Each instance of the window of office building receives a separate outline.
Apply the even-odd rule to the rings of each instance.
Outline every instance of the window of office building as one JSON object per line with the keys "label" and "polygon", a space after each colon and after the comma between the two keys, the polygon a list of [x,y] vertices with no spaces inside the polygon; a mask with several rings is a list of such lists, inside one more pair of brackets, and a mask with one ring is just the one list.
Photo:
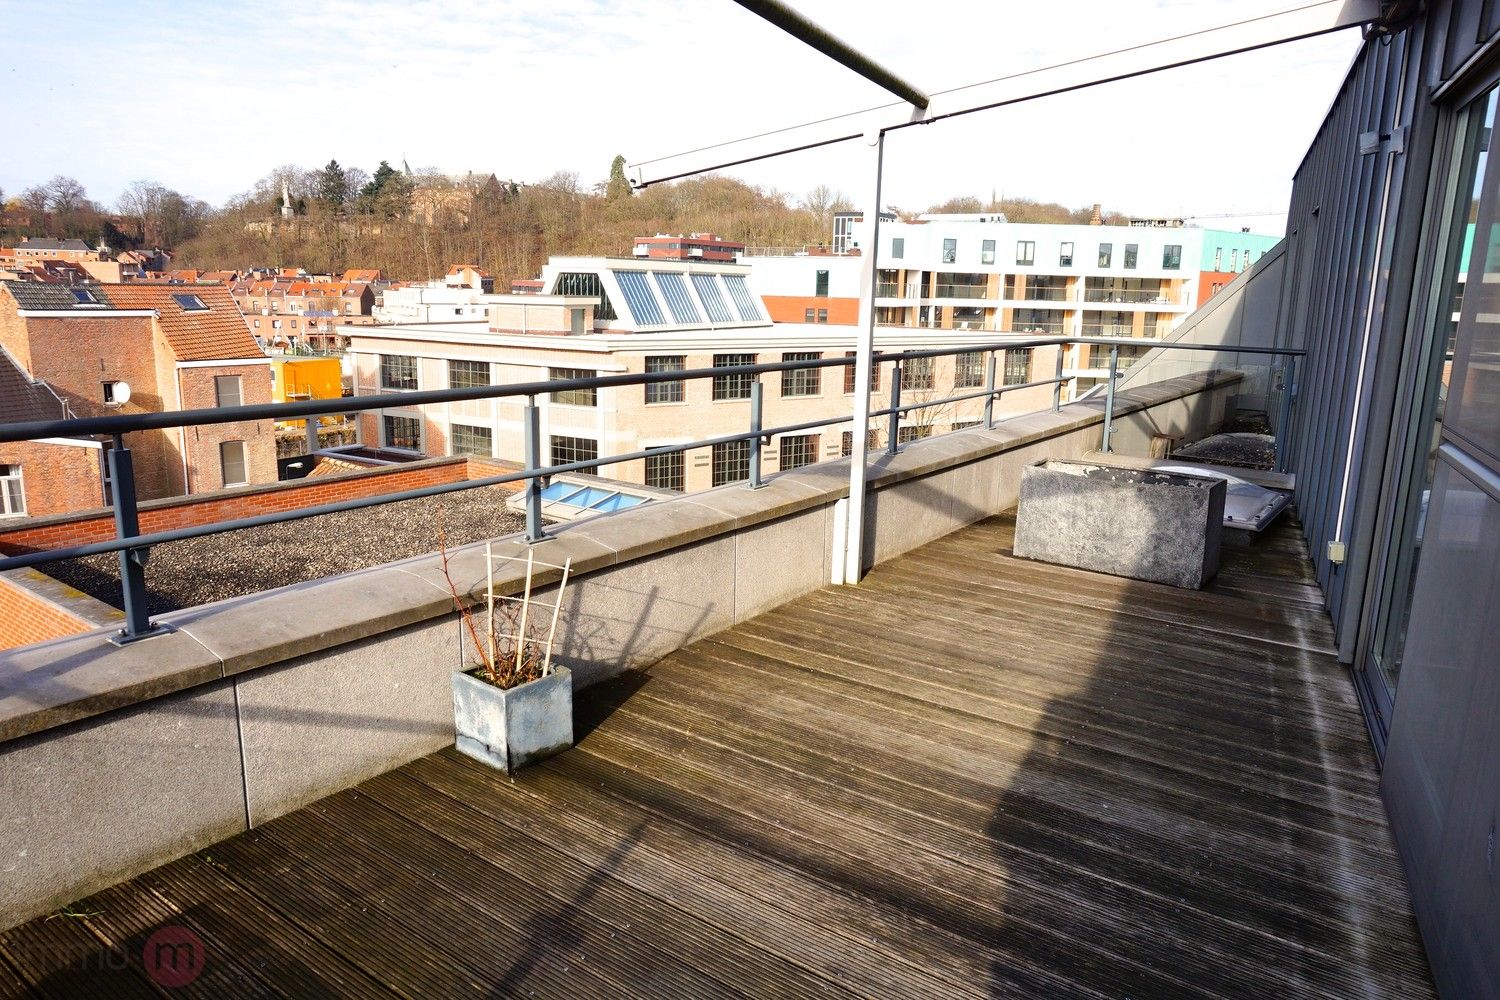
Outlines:
{"label": "window of office building", "polygon": [[22,468],[21,464],[0,464],[0,516],[11,517],[26,515],[25,495]]}
{"label": "window of office building", "polygon": [[712,446],[711,471],[711,483],[714,487],[731,483],[744,481],[749,478],[749,442],[745,440],[716,444]]}
{"label": "window of office building", "polygon": [[472,455],[488,457],[493,456],[493,433],[491,428],[456,424],[452,424],[450,430],[450,455]]}
{"label": "window of office building", "polygon": [[828,321],[828,310],[825,308],[819,308],[817,311],[817,322],[825,325]]}
{"label": "window of office building", "polygon": [[956,247],[957,241],[953,238],[945,238],[943,241],[942,258],[942,263],[952,263],[956,262]]}
{"label": "window of office building", "polygon": [[1127,269],[1133,269],[1137,267],[1138,253],[1138,244],[1125,244],[1123,266]]}
{"label": "window of office building", "polygon": [[893,238],[892,243],[892,248],[891,257],[894,259],[902,259],[904,256],[904,238]]}
{"label": "window of office building", "polygon": [[1009,386],[1025,384],[1031,380],[1031,350],[1009,350],[1005,352],[1003,384]]}
{"label": "window of office building", "polygon": [[416,451],[421,451],[421,422],[419,418],[391,415],[384,415],[382,420],[383,446]]}
{"label": "window of office building", "polygon": [[[844,385],[843,390],[845,394],[852,395],[855,390],[855,364],[850,364],[844,367]],[[878,363],[871,365],[870,384],[870,392],[878,391],[880,386],[880,367]],[[845,352],[845,358],[856,358],[856,352]]]}
{"label": "window of office building", "polygon": [[827,297],[829,294],[829,270],[817,270],[815,278],[815,289],[814,293],[815,297]]}
{"label": "window of office building", "polygon": [[814,308],[807,308],[805,311],[804,322],[810,324],[815,322],[815,318],[816,312]]}
{"label": "window of office building", "polygon": [[984,382],[985,356],[983,352],[968,352],[955,356],[955,389],[974,388],[983,386]]}
{"label": "window of office building", "polygon": [[[713,377],[712,400],[748,399],[751,395],[751,387],[757,377],[753,374],[720,374]],[[748,366],[757,364],[757,355],[753,354],[713,354],[713,368]]]}
{"label": "window of office building", "polygon": [[996,245],[996,241],[992,239],[982,240],[981,263],[986,265],[995,263]]}
{"label": "window of office building", "polygon": [[685,489],[684,466],[684,457],[682,452],[646,456],[644,485],[654,488],[681,492]]}
{"label": "window of office building", "polygon": [[578,437],[553,435],[550,440],[551,454],[551,463],[553,466],[598,460],[598,442],[592,439]]}
{"label": "window of office building", "polygon": [[898,444],[904,444],[914,440],[924,439],[932,436],[933,429],[931,425],[907,425],[899,428],[897,438]]}
{"label": "window of office building", "polygon": [[[853,431],[844,431],[841,435],[841,457],[849,457],[852,453]],[[869,430],[866,436],[866,450],[873,450],[879,448],[879,431]]]}
{"label": "window of office building", "polygon": [[902,367],[902,389],[907,391],[912,390],[930,390],[935,388],[934,373],[934,359],[930,357],[909,359]]}
{"label": "window of office building", "polygon": [[380,386],[385,389],[414,390],[418,389],[418,381],[416,361],[412,356],[382,355],[380,359]]}
{"label": "window of office building", "polygon": [[1035,254],[1035,241],[1018,241],[1016,249],[1016,265],[1030,265],[1034,264]]}
{"label": "window of office building", "polygon": [[818,458],[819,434],[805,434],[803,435],[783,435],[779,440],[780,469],[785,470],[793,469],[815,463]]}
{"label": "window of office building", "polygon": [[245,445],[244,441],[226,441],[219,444],[222,479],[222,486],[230,487],[248,484],[248,472]]}
{"label": "window of office building", "polygon": [[1064,267],[1073,267],[1074,245],[1072,242],[1065,242],[1060,244],[1059,255],[1059,266]]}
{"label": "window of office building", "polygon": [[448,365],[449,388],[466,388],[491,386],[491,371],[489,363],[469,360],[449,360]]}
{"label": "window of office building", "polygon": [[[550,400],[554,403],[591,407],[597,406],[597,388],[577,388],[553,391],[550,395]],[[560,381],[591,378],[598,373],[592,370],[565,368],[549,368],[549,381]]]}
{"label": "window of office building", "polygon": [[[781,373],[781,393],[782,397],[818,396],[821,390],[821,369],[814,368],[786,370]],[[821,359],[821,352],[789,352],[782,354],[782,362],[810,361]]]}
{"label": "window of office building", "polygon": [[[676,403],[684,401],[685,385],[684,381],[667,381],[645,385],[645,404]],[[645,372],[650,373],[681,371],[685,370],[685,355],[656,355],[645,357]]]}
{"label": "window of office building", "polygon": [[1181,265],[1181,261],[1182,245],[1165,245],[1163,252],[1163,269],[1172,270],[1180,269]]}
{"label": "window of office building", "polygon": [[1112,243],[1100,243],[1098,249],[1098,266],[1102,268],[1110,267],[1112,263]]}

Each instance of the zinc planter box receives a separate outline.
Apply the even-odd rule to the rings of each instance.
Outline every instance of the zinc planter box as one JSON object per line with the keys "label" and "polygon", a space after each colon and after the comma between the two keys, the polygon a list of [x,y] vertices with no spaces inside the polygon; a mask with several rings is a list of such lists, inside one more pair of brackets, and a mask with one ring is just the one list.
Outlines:
{"label": "zinc planter box", "polygon": [[506,690],[464,672],[453,673],[453,695],[457,750],[480,761],[511,773],[527,764],[570,748],[573,744],[572,681],[570,670],[554,666],[546,677]]}
{"label": "zinc planter box", "polygon": [[1195,590],[1205,585],[1218,571],[1226,488],[1222,479],[1048,459],[1023,469],[1014,543],[1015,556]]}

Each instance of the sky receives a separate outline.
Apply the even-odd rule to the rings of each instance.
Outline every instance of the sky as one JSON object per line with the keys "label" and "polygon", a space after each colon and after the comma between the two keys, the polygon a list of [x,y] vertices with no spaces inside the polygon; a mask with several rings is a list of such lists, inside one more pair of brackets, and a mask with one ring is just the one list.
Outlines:
{"label": "sky", "polygon": [[[330,159],[372,171],[381,159],[455,173],[484,172],[525,183],[570,170],[586,185],[605,179],[613,156],[641,160],[887,102],[885,92],[727,0],[327,0],[301,5],[86,1],[62,5],[0,0],[0,66],[11,101],[0,123],[0,188],[10,197],[61,172],[78,178],[95,200],[111,206],[130,181],[147,178],[218,205],[283,163],[320,167]],[[1272,216],[1257,229],[1278,230],[1292,177],[1359,45],[1358,31],[1348,31],[896,133],[887,141],[886,204],[914,212],[957,195],[1024,197],[1152,216]],[[1041,4],[984,0],[792,0],[798,9],[928,93],[1298,5],[1299,0],[1053,0]],[[859,150],[835,146],[727,172],[796,197],[821,183],[851,194],[865,189]]]}

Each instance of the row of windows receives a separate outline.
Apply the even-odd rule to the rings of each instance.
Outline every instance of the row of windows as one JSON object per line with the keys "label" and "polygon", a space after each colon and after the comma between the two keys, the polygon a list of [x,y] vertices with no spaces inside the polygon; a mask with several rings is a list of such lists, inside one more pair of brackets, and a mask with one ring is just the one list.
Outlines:
{"label": "row of windows", "polygon": [[[780,393],[783,398],[816,397],[822,394],[821,368],[790,369],[782,373]],[[955,363],[955,388],[976,388],[984,385],[984,352],[968,352],[957,356]],[[907,390],[931,390],[935,388],[935,358],[916,358],[907,361],[902,373],[902,389]],[[711,399],[716,400],[749,399],[755,375],[725,374],[714,376]],[[1005,385],[1013,385],[1030,381],[1030,351],[1005,351]],[[646,404],[684,402],[684,382],[675,380],[649,384],[645,388]],[[646,356],[645,371],[653,373],[685,370],[685,355]],[[714,354],[713,368],[752,366],[759,362],[756,354]],[[786,352],[781,355],[781,362],[815,361],[823,358],[822,352]],[[843,366],[843,393],[852,395],[855,390],[855,365]],[[870,391],[879,391],[881,382],[879,365],[871,370]],[[855,358],[855,352],[845,352],[845,358]]]}
{"label": "row of windows", "polygon": [[[1014,259],[1015,265],[1032,266],[1036,263],[1036,242],[1029,240],[1019,240],[1016,244]],[[1165,270],[1181,269],[1182,245],[1167,245],[1163,247],[1161,268]],[[958,239],[946,237],[943,241],[941,261],[946,264],[958,263]],[[1075,246],[1074,242],[1061,242],[1058,246],[1058,266],[1073,267]],[[980,263],[991,266],[996,260],[996,240],[984,239],[980,246]],[[1138,266],[1139,244],[1131,243],[1124,245],[1122,264],[1125,269],[1134,269]],[[1098,248],[1098,267],[1107,268],[1113,266],[1114,248],[1112,243],[1099,243]],[[893,238],[891,255],[893,259],[904,259],[904,238]],[[1245,258],[1248,264],[1248,251]]]}

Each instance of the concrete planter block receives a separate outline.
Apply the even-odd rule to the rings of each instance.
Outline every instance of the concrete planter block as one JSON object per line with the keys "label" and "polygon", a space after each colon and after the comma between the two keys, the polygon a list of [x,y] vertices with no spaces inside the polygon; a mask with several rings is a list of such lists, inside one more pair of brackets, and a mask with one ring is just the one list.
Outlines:
{"label": "concrete planter block", "polygon": [[1014,545],[1015,556],[1185,588],[1202,588],[1218,571],[1225,497],[1225,481],[1213,478],[1048,459],[1023,469]]}
{"label": "concrete planter block", "polygon": [[473,758],[511,773],[531,762],[569,749],[573,744],[572,675],[568,669],[554,666],[549,675],[512,689],[502,689],[467,673],[454,672],[452,685],[457,749]]}

